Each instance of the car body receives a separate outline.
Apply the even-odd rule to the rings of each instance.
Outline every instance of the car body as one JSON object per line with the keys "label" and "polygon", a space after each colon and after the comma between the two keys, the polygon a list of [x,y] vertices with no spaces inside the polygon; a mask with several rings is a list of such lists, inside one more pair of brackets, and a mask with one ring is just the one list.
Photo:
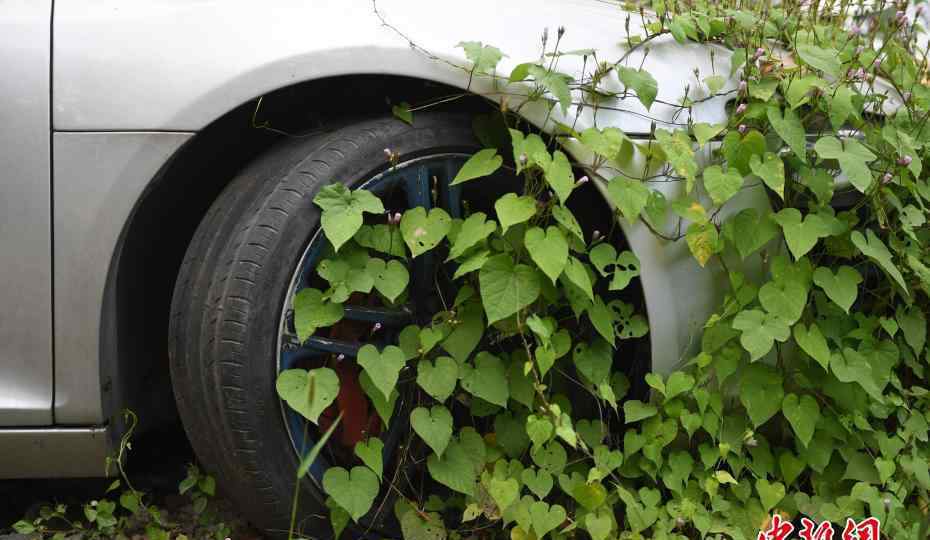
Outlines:
{"label": "car body", "polygon": [[[540,36],[546,28],[551,41],[563,26],[560,49],[595,48],[602,59],[621,56],[625,23],[640,25],[638,14],[629,15],[612,2],[600,0],[474,0],[468,3],[409,0],[283,0],[265,5],[237,0],[8,0],[0,4],[0,62],[7,72],[0,86],[0,161],[3,178],[0,182],[0,305],[0,398],[0,477],[94,476],[104,474],[104,458],[122,432],[117,413],[124,407],[149,407],[141,416],[174,415],[164,357],[170,296],[180,260],[198,222],[228,174],[267,144],[259,98],[273,108],[272,95],[313,118],[316,109],[350,111],[357,106],[386,110],[383,100],[363,103],[332,93],[334,80],[386,85],[366,91],[378,97],[413,87],[469,89],[513,105],[519,100],[485,78],[470,78],[459,41],[481,41],[499,47],[507,55],[499,67],[504,76],[519,62],[540,57]],[[641,265],[641,281],[649,318],[653,370],[668,371],[681,362],[700,338],[700,328],[723,293],[726,282],[721,268],[700,269],[683,241],[663,241],[641,225],[620,224]],[[598,113],[598,127],[617,126],[634,139],[648,140],[654,120],[660,127],[681,128],[689,122],[725,123],[725,107],[736,92],[698,102],[689,117],[673,106],[689,86],[692,97],[703,98],[699,78],[715,72],[730,76],[728,51],[698,44],[677,44],[668,36],[627,59],[632,65],[642,63],[658,78],[658,101],[649,112],[632,96]],[[594,125],[590,108],[547,117],[542,107],[527,107],[521,113],[540,129],[552,131],[556,120],[574,121],[578,130]],[[768,210],[768,198],[762,185],[744,188],[726,212],[752,207]],[[560,70],[579,74],[586,56],[561,56]],[[591,161],[577,144],[567,141],[564,148],[579,162]],[[672,199],[680,188],[676,181],[653,184]],[[615,173],[605,167],[599,175],[608,179]],[[731,76],[724,91],[737,87]]]}

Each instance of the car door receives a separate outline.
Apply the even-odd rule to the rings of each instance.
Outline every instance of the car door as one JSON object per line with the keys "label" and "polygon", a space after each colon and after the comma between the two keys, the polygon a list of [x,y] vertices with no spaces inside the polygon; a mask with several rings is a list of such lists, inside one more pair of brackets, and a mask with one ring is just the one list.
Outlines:
{"label": "car door", "polygon": [[0,0],[0,63],[4,72],[0,80],[0,426],[31,426],[52,424],[53,385],[51,224],[50,131],[50,31],[52,0]]}

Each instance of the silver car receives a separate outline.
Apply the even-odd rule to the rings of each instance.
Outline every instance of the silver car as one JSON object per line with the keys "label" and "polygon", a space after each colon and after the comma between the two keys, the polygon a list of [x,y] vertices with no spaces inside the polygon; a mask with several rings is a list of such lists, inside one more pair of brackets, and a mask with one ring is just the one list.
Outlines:
{"label": "silver car", "polygon": [[[150,426],[180,417],[200,459],[260,525],[286,522],[298,453],[274,389],[276,373],[302,349],[352,355],[358,336],[296,344],[289,317],[289,293],[312,252],[320,215],[310,202],[318,188],[334,181],[356,185],[381,181],[391,156],[406,177],[407,204],[421,204],[415,193],[430,190],[428,177],[447,178],[480,146],[471,129],[472,118],[493,109],[482,98],[460,98],[415,116],[412,126],[391,116],[389,102],[438,102],[468,90],[504,101],[511,98],[487,82],[469,77],[458,41],[471,40],[494,44],[506,53],[501,69],[538,57],[540,32],[564,25],[564,49],[593,47],[617,58],[622,52],[616,36],[627,15],[612,3],[593,0],[533,0],[446,2],[411,0],[281,0],[263,5],[237,0],[3,0],[0,13],[0,241],[0,478],[102,476],[104,461],[123,431],[119,411],[130,407]],[[645,351],[630,369],[670,371],[688,352],[724,287],[721,269],[700,270],[683,242],[669,242],[623,221],[621,240],[640,262],[639,297],[651,324]],[[657,39],[646,58],[634,57],[659,78],[659,101],[674,102],[699,72],[729,73],[729,52]],[[598,115],[598,126],[618,126],[632,138],[648,138],[652,123],[639,101],[629,99]],[[566,117],[590,128],[593,115],[573,108],[549,118],[540,108],[521,108],[526,120],[545,132]],[[593,186],[583,202],[588,232],[616,219],[605,198]],[[726,122],[727,95],[697,101],[691,122]],[[763,187],[744,188],[727,210],[770,209]],[[690,121],[657,102],[648,115],[670,128]],[[396,314],[360,310],[352,316],[363,323],[397,324]],[[580,73],[582,57],[565,57],[562,71]],[[582,163],[590,159],[569,139],[564,148]],[[670,182],[656,184],[671,199],[682,188]]]}

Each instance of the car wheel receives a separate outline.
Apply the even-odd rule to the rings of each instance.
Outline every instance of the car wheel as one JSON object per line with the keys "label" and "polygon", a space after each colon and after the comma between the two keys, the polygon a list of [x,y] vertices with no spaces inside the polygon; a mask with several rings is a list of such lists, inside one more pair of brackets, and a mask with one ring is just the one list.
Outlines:
{"label": "car wheel", "polygon": [[[397,400],[390,424],[385,427],[360,387],[354,357],[361,345],[396,343],[401,329],[410,323],[427,324],[445,300],[431,287],[437,261],[423,255],[412,262],[409,298],[403,308],[386,308],[357,293],[348,300],[344,320],[327,332],[301,342],[293,325],[292,297],[301,289],[313,285],[315,270],[328,247],[320,228],[320,210],[311,201],[323,186],[336,182],[377,193],[391,213],[417,206],[442,206],[453,218],[461,216],[464,200],[470,210],[484,208],[517,184],[513,174],[503,167],[494,178],[450,188],[449,182],[468,157],[480,148],[467,117],[442,113],[420,113],[412,126],[392,118],[362,121],[321,136],[290,140],[266,153],[229,184],[199,226],[186,255],[173,296],[170,329],[170,357],[173,386],[183,423],[198,457],[250,521],[267,530],[281,532],[288,528],[299,460],[340,411],[344,419],[301,484],[298,526],[317,539],[331,536],[321,479],[328,465],[352,466],[358,464],[352,448],[368,434],[379,433],[385,443],[385,478],[416,460],[393,459],[409,430],[406,423],[417,391],[410,382]],[[326,363],[337,368],[341,390],[332,408],[322,415],[319,428],[306,422],[279,400],[274,387],[278,373],[289,368],[312,368]],[[367,516],[356,527],[355,534],[370,533],[398,537],[390,492],[385,488]]]}

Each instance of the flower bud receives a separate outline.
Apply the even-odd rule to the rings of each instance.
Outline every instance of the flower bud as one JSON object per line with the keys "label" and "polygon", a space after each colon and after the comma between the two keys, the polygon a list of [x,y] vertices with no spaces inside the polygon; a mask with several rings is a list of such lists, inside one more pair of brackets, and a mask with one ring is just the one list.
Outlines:
{"label": "flower bud", "polygon": [[912,97],[912,93],[908,91],[909,92],[904,92],[902,95],[902,99],[905,103],[910,101]]}
{"label": "flower bud", "polygon": [[742,103],[740,104],[739,104],[735,111],[735,114],[740,115],[744,114],[748,108],[747,104],[743,103]]}
{"label": "flower bud", "polygon": [[758,442],[754,437],[750,437],[747,441],[746,439],[745,445],[750,448],[754,448],[758,446]]}
{"label": "flower bud", "polygon": [[592,234],[592,242],[595,242],[599,240],[601,236],[601,234],[599,230],[595,230]]}
{"label": "flower bud", "polygon": [[891,501],[890,497],[886,497],[882,500],[885,512],[888,512],[890,509],[892,501]]}
{"label": "flower bud", "polygon": [[754,53],[753,56],[753,60],[757,60],[762,57],[765,53],[765,49],[761,47],[758,47]]}
{"label": "flower bud", "polygon": [[585,175],[578,179],[575,183],[576,187],[580,186],[588,182],[589,180],[588,176]]}
{"label": "flower bud", "polygon": [[336,359],[337,361],[341,361],[345,359],[345,354],[340,353],[337,357]]}
{"label": "flower bud", "polygon": [[378,331],[382,328],[382,324],[379,322],[378,322],[374,324],[372,328],[372,333],[374,333]]}
{"label": "flower bud", "polygon": [[740,134],[745,134],[748,130],[748,126],[745,124],[740,124],[737,128]]}
{"label": "flower bud", "polygon": [[911,164],[912,160],[912,157],[908,155],[905,155],[900,158],[897,161],[898,164],[905,167]]}
{"label": "flower bud", "polygon": [[863,45],[859,45],[855,50],[855,55],[858,56],[860,55],[864,52],[865,48]]}
{"label": "flower bud", "polygon": [[559,26],[558,29],[557,34],[560,39],[564,34],[565,32],[565,27],[563,26]]}
{"label": "flower bud", "polygon": [[748,86],[747,82],[744,80],[739,82],[738,90],[739,94],[744,95],[747,93]]}
{"label": "flower bud", "polygon": [[385,155],[389,158],[392,158],[393,156],[393,152],[388,148],[384,148],[383,151]]}
{"label": "flower bud", "polygon": [[900,24],[902,24],[907,21],[907,16],[905,12],[901,10],[900,10],[896,12],[895,17],[896,21]]}
{"label": "flower bud", "polygon": [[886,172],[883,176],[881,181],[883,185],[886,185],[892,182],[893,178],[893,176],[890,172]]}
{"label": "flower bud", "polygon": [[527,164],[528,158],[526,154],[527,153],[521,153],[519,157],[519,161],[521,165]]}

